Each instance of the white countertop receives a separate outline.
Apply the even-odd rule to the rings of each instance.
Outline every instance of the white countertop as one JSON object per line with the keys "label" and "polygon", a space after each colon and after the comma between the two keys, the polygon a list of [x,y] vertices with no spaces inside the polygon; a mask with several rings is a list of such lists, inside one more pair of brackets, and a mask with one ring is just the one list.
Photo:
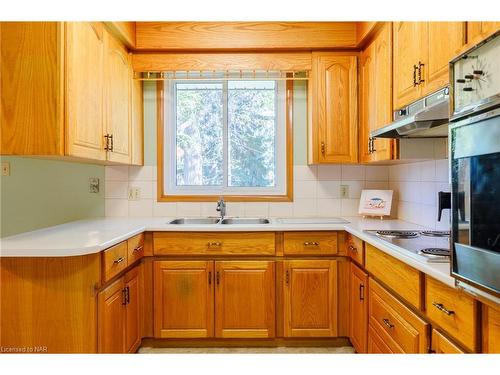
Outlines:
{"label": "white countertop", "polygon": [[334,224],[281,224],[272,219],[269,225],[175,225],[167,224],[172,218],[104,218],[88,220],[82,220],[20,234],[0,239],[0,257],[61,257],[86,255],[99,252],[144,231],[292,231],[323,230],[344,230],[371,244],[381,250],[394,257],[450,286],[455,286],[454,279],[449,275],[449,263],[427,263],[413,257],[406,250],[364,232],[364,230],[393,229],[425,229],[425,227],[399,220],[364,219],[359,217],[344,217],[350,223]]}

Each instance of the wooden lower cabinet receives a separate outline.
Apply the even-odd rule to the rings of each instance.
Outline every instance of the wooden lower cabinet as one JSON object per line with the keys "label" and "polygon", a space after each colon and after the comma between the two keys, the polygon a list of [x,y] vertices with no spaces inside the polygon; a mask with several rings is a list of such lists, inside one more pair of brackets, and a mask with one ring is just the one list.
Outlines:
{"label": "wooden lower cabinet", "polygon": [[367,349],[368,314],[368,274],[353,263],[351,263],[350,268],[351,272],[350,283],[350,311],[349,338],[357,353],[366,353]]}
{"label": "wooden lower cabinet", "polygon": [[284,299],[284,337],[335,337],[337,333],[337,260],[284,260],[284,267],[283,293]]}
{"label": "wooden lower cabinet", "polygon": [[275,261],[216,261],[215,266],[216,277],[215,300],[215,336],[222,338],[271,338],[275,336]]}
{"label": "wooden lower cabinet", "polygon": [[455,344],[434,328],[432,331],[432,337],[431,352],[438,354],[461,354],[466,353],[462,350]]}
{"label": "wooden lower cabinet", "polygon": [[482,353],[491,353],[500,354],[500,308],[495,308],[491,306],[482,305]]}
{"label": "wooden lower cabinet", "polygon": [[142,317],[140,313],[140,308],[142,301],[141,265],[133,268],[124,275],[101,291],[98,295],[98,351],[101,353],[120,353],[135,352],[141,341],[141,323]]}
{"label": "wooden lower cabinet", "polygon": [[372,354],[391,354],[395,353],[380,337],[373,328],[369,327],[368,330],[367,349],[367,353]]}
{"label": "wooden lower cabinet", "polygon": [[199,338],[212,337],[214,329],[214,312],[213,261],[190,261],[177,260],[173,261],[154,261],[154,335],[158,338]]}
{"label": "wooden lower cabinet", "polygon": [[379,284],[372,279],[369,279],[369,325],[371,330],[374,330],[383,341],[393,352],[408,353],[428,353],[429,347],[429,331],[430,325],[404,305],[394,296]]}

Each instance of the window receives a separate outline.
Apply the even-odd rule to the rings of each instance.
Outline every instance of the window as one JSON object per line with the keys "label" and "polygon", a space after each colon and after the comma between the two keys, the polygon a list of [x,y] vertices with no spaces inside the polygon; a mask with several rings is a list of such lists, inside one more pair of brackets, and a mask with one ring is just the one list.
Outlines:
{"label": "window", "polygon": [[175,80],[164,83],[164,112],[162,125],[163,143],[163,163],[158,165],[162,170],[158,177],[163,179],[162,193],[159,200],[176,200],[181,196],[187,200],[202,200],[206,198],[222,196],[243,200],[253,197],[257,200],[290,200],[287,179],[291,163],[291,150],[287,150],[287,137],[291,136],[287,124],[286,82],[278,80],[232,80]]}

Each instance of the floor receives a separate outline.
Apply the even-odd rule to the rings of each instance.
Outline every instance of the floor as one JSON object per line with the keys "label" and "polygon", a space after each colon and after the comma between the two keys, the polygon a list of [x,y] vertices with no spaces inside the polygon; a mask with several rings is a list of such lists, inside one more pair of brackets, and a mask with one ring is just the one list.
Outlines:
{"label": "floor", "polygon": [[138,350],[138,353],[153,354],[349,354],[354,353],[354,348],[349,346],[343,347],[266,347],[230,348],[164,348],[142,347]]}

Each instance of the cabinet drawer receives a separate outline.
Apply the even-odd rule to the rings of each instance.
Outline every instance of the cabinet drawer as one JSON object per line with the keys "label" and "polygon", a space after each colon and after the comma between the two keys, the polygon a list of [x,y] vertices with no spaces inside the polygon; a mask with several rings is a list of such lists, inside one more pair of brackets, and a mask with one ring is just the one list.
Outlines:
{"label": "cabinet drawer", "polygon": [[369,326],[388,344],[393,352],[416,353],[427,353],[429,345],[429,324],[424,321],[399,301],[379,284],[370,278],[369,285]]}
{"label": "cabinet drawer", "polygon": [[346,235],[346,241],[347,253],[349,257],[357,263],[361,265],[365,265],[365,254],[363,242],[362,240],[348,233]]}
{"label": "cabinet drawer", "polygon": [[365,242],[365,267],[368,271],[394,291],[405,300],[418,309],[423,308],[422,293],[422,284],[420,272],[404,263],[381,251],[369,244]]}
{"label": "cabinet drawer", "polygon": [[156,232],[153,236],[153,250],[155,255],[222,255],[226,254],[241,255],[275,255],[275,236],[274,232],[227,232],[223,233],[217,232]]}
{"label": "cabinet drawer", "polygon": [[104,281],[108,281],[116,275],[127,267],[127,253],[128,249],[127,245],[127,241],[124,241],[108,249],[103,252],[103,267]]}
{"label": "cabinet drawer", "polygon": [[448,339],[437,330],[433,329],[432,332],[432,352],[438,354],[461,354],[465,353],[456,345],[450,340]]}
{"label": "cabinet drawer", "polygon": [[[391,354],[395,353],[386,342],[380,338],[373,328],[369,327],[368,330],[368,349],[367,354]],[[398,353],[402,353],[401,351]]]}
{"label": "cabinet drawer", "polygon": [[428,317],[446,332],[467,348],[473,351],[478,350],[477,339],[478,335],[477,308],[477,302],[471,297],[457,290],[447,286],[429,277],[426,277],[426,313]]}
{"label": "cabinet drawer", "polygon": [[144,255],[144,234],[142,233],[140,234],[135,236],[127,240],[128,252],[128,265],[132,264],[143,257]]}
{"label": "cabinet drawer", "polygon": [[289,255],[332,255],[338,253],[338,236],[336,232],[284,232],[284,254]]}

